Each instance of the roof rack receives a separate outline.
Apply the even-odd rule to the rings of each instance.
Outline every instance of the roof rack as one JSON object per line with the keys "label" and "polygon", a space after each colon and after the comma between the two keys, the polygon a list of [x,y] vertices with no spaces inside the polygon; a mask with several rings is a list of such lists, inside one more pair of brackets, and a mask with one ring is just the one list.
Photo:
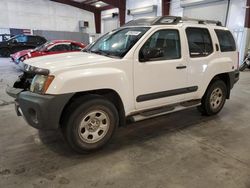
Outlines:
{"label": "roof rack", "polygon": [[161,16],[163,17],[149,18],[143,18],[135,20],[133,20],[125,24],[124,26],[137,26],[142,25],[146,26],[157,25],[172,25],[176,24],[190,21],[192,22],[196,22],[199,24],[214,24],[218,26],[222,26],[222,24],[220,21],[206,20],[196,19],[184,17],[172,16]]}

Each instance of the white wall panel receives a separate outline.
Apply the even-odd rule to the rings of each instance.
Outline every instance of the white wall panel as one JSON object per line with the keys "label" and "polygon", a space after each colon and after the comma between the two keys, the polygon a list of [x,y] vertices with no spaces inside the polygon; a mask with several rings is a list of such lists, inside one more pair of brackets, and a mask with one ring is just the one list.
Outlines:
{"label": "white wall panel", "polygon": [[[129,9],[133,9],[145,7],[153,5],[158,5],[157,10],[156,16],[161,16],[162,12],[162,7],[161,0],[142,0],[138,1],[134,0],[127,0],[126,5],[128,10]],[[133,19],[133,16],[131,15],[126,15],[126,22],[127,22]]]}
{"label": "white wall panel", "polygon": [[180,0],[172,0],[170,4],[170,15],[175,16],[183,16],[183,9],[180,5]]}
{"label": "white wall panel", "polygon": [[94,14],[90,12],[79,9],[71,6],[65,5],[47,0],[0,0],[0,28],[24,28],[38,30],[36,29],[43,30],[72,31],[79,31],[79,20],[89,21],[89,27],[86,31],[90,33],[95,33]]}
{"label": "white wall panel", "polygon": [[116,8],[107,10],[101,12],[101,16],[102,20],[101,25],[101,33],[105,34],[106,33],[113,30],[114,29],[118,28],[120,26],[119,17],[119,16],[115,18],[105,19],[103,19],[104,17],[108,15],[108,16],[112,14],[113,13],[119,13],[119,12],[118,8]]}
{"label": "white wall panel", "polygon": [[199,5],[187,7],[184,8],[183,15],[184,16],[192,18],[206,19],[211,20],[218,20],[222,22],[224,24],[226,19],[227,5],[227,1],[223,1],[219,2],[216,2]]}

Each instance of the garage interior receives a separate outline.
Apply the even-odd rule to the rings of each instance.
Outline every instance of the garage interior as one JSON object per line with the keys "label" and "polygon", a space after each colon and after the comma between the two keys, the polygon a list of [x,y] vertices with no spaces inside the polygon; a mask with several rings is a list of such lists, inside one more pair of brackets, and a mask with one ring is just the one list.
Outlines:
{"label": "garage interior", "polygon": [[[40,131],[27,125],[24,119],[16,116],[14,105],[14,99],[7,95],[5,91],[7,86],[12,84],[22,72],[11,60],[11,58],[0,57],[0,187],[6,188],[17,187],[33,188],[46,187],[108,187],[183,188],[189,187],[196,188],[224,187],[229,188],[250,188],[250,119],[250,70],[248,69],[240,73],[240,80],[233,88],[230,98],[223,109],[218,115],[209,117],[203,116],[195,109],[190,109],[135,123],[129,123],[125,126],[118,128],[110,143],[101,150],[93,153],[82,155],[72,152],[59,132],[53,131]],[[0,35],[12,36],[21,34],[38,35],[42,36],[49,40],[74,40],[88,45],[103,35],[117,28],[134,19],[166,15],[179,16],[210,20],[218,20],[232,32],[236,41],[239,54],[239,62],[242,63],[250,47],[250,0],[100,0],[1,0],[0,5]]]}

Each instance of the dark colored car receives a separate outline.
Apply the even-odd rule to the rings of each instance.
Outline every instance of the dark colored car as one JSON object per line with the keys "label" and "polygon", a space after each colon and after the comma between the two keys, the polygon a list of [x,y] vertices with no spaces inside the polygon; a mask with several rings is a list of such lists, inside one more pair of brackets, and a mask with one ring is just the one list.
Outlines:
{"label": "dark colored car", "polygon": [[33,49],[43,44],[47,41],[44,37],[31,35],[17,35],[13,37],[6,41],[0,42],[0,55],[4,57],[9,57],[11,53],[12,54],[22,50],[29,49]]}
{"label": "dark colored car", "polygon": [[10,39],[10,38],[14,36],[10,34],[0,34],[0,42],[6,41]]}
{"label": "dark colored car", "polygon": [[52,41],[46,42],[46,43],[34,49],[24,50],[18,52],[14,54],[11,54],[10,56],[13,62],[14,62],[17,64],[27,59],[41,56],[57,54],[62,53],[73,52],[80,51],[86,46],[85,44],[70,40],[54,40]]}

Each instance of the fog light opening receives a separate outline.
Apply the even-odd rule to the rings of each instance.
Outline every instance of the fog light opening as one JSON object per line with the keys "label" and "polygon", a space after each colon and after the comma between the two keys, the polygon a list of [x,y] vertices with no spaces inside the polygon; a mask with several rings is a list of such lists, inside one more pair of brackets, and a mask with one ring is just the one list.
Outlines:
{"label": "fog light opening", "polygon": [[38,120],[36,111],[34,109],[30,108],[28,111],[28,112],[30,116],[32,121],[36,124],[38,124]]}

